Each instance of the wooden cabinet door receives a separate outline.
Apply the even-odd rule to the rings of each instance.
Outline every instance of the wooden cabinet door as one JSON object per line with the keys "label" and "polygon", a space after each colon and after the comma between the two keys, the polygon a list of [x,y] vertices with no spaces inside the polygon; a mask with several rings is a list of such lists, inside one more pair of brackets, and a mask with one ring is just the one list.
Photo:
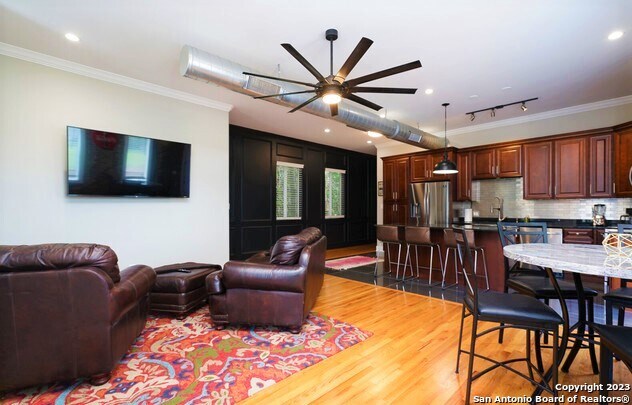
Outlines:
{"label": "wooden cabinet door", "polygon": [[614,138],[615,142],[614,152],[615,170],[615,188],[614,192],[617,197],[632,197],[632,126],[627,125],[627,128],[619,129],[614,129],[616,130]]}
{"label": "wooden cabinet door", "polygon": [[394,185],[395,199],[398,201],[407,201],[408,197],[409,179],[409,157],[398,159],[395,163],[395,187]]}
{"label": "wooden cabinet door", "polygon": [[594,244],[594,234],[592,229],[563,229],[563,243],[580,244]]}
{"label": "wooden cabinet door", "polygon": [[553,180],[553,142],[541,142],[524,145],[524,172],[523,193],[525,199],[553,199],[553,194],[552,186]]}
{"label": "wooden cabinet door", "polygon": [[496,177],[495,172],[495,168],[494,149],[488,149],[484,150],[475,151],[471,152],[472,156],[472,179],[476,180],[479,179],[488,179]]}
{"label": "wooden cabinet door", "polygon": [[396,222],[400,224],[405,224],[408,217],[410,216],[409,211],[409,207],[407,203],[405,203],[399,202],[395,207],[395,215],[397,220]]}
{"label": "wooden cabinet door", "polygon": [[411,182],[417,182],[424,181],[428,180],[431,176],[431,160],[428,155],[419,155],[413,156],[410,159],[411,174],[410,179]]}
{"label": "wooden cabinet door", "polygon": [[407,219],[409,215],[408,212],[409,208],[407,203],[393,202],[384,203],[383,214],[383,224],[405,224]]}
{"label": "wooden cabinet door", "polygon": [[396,222],[397,222],[395,216],[395,207],[396,203],[392,202],[385,202],[383,205],[383,224],[392,224]]}
{"label": "wooden cabinet door", "polygon": [[395,201],[395,189],[394,191],[396,181],[395,162],[394,160],[383,160],[383,195],[384,201]]}
{"label": "wooden cabinet door", "polygon": [[596,136],[590,138],[589,153],[589,171],[588,175],[589,189],[588,193],[589,197],[610,197],[612,194],[612,134]]}
{"label": "wooden cabinet door", "polygon": [[496,149],[495,163],[496,167],[495,173],[497,177],[505,178],[520,177],[522,176],[522,145],[515,145],[513,146],[509,146]]}
{"label": "wooden cabinet door", "polygon": [[471,201],[471,189],[472,185],[471,166],[471,153],[467,152],[462,153],[457,153],[456,160],[457,168],[459,171],[456,177],[457,181],[457,186],[456,201]]}
{"label": "wooden cabinet door", "polygon": [[586,189],[587,147],[587,139],[583,137],[581,138],[572,138],[555,141],[555,179],[554,196],[559,199],[568,198],[585,198],[587,195]]}

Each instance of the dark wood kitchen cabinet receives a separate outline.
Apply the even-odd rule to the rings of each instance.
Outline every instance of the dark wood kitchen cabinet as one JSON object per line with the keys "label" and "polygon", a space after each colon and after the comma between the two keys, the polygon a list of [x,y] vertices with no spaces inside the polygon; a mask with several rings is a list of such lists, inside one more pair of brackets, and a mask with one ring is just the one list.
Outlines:
{"label": "dark wood kitchen cabinet", "polygon": [[521,177],[522,175],[522,145],[513,145],[499,148],[494,148],[472,151],[472,179],[477,180],[483,179]]}
{"label": "dark wood kitchen cabinet", "polygon": [[413,155],[410,159],[411,174],[410,179],[411,182],[418,182],[430,180],[432,176],[432,159],[430,155]]}
{"label": "dark wood kitchen cabinet", "polygon": [[472,154],[469,152],[458,152],[456,155],[456,163],[459,171],[457,175],[457,184],[456,201],[471,201],[472,175],[472,164],[471,166]]}
{"label": "dark wood kitchen cabinet", "polygon": [[593,229],[563,229],[563,243],[580,244],[594,244],[595,242]]}
{"label": "dark wood kitchen cabinet", "polygon": [[606,134],[597,136],[590,137],[589,156],[589,163],[588,180],[589,184],[588,197],[612,197],[612,134]]}
{"label": "dark wood kitchen cabinet", "polygon": [[383,217],[383,223],[405,222],[407,217],[408,203],[408,194],[410,161],[408,156],[404,157],[387,158],[383,158],[383,184],[384,194]]}
{"label": "dark wood kitchen cabinet", "polygon": [[524,145],[524,178],[523,191],[525,199],[553,199],[553,161],[554,157],[553,150],[553,142],[547,140],[546,142],[530,143]]}
{"label": "dark wood kitchen cabinet", "polygon": [[615,163],[614,182],[614,194],[618,197],[632,197],[632,121],[614,128],[614,159]]}
{"label": "dark wood kitchen cabinet", "polygon": [[554,147],[555,151],[555,181],[553,191],[554,197],[559,199],[572,198],[583,198],[587,197],[586,187],[587,161],[587,147],[588,139],[583,137],[559,140],[555,141]]}

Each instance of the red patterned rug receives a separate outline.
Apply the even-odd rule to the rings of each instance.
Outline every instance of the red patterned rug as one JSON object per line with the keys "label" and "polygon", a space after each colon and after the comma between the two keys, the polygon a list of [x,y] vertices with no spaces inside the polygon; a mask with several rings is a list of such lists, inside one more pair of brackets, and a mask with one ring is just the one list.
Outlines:
{"label": "red patterned rug", "polygon": [[145,329],[127,354],[113,372],[112,377],[107,384],[95,387],[81,380],[69,385],[59,384],[28,389],[0,396],[0,402],[10,404],[126,404],[134,403],[157,404],[168,401],[172,403],[199,403],[228,404],[240,401],[273,384],[297,372],[336,354],[370,337],[371,333],[323,315],[310,314],[300,333],[296,335],[274,328],[228,328],[223,331],[217,331],[211,326],[208,309],[203,308],[181,321],[172,318],[150,317]]}
{"label": "red patterned rug", "polygon": [[338,270],[345,270],[351,268],[359,267],[369,265],[374,265],[376,261],[376,257],[358,256],[353,256],[332,260],[327,260],[325,264],[326,267],[331,269]]}

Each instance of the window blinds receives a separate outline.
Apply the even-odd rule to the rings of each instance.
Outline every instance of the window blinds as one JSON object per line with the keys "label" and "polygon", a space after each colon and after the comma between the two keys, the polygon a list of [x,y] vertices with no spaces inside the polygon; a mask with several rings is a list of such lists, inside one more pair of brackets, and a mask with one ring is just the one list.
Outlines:
{"label": "window blinds", "polygon": [[276,216],[277,220],[297,220],[302,218],[302,194],[303,182],[302,178],[304,165],[277,161],[276,178]]}

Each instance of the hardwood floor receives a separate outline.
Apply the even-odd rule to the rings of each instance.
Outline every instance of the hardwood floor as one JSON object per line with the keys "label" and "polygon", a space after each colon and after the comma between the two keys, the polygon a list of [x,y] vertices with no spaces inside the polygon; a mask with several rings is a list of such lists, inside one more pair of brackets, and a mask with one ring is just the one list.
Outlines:
{"label": "hardwood floor", "polygon": [[[314,310],[374,333],[369,339],[288,378],[262,391],[245,401],[245,403],[389,403],[460,404],[464,401],[467,373],[467,356],[461,356],[461,374],[454,374],[461,304],[366,284],[337,277],[326,275],[324,285]],[[475,381],[472,388],[472,395],[487,396],[530,396],[533,388],[529,383],[509,372],[497,369]],[[508,331],[503,345],[497,344],[497,333],[477,339],[477,352],[496,358],[524,357],[524,331]],[[598,377],[592,374],[587,354],[583,349],[568,374],[560,372],[560,382],[576,384],[598,382]],[[632,383],[632,376],[623,363],[615,362],[614,382]],[[488,363],[476,360],[475,371],[487,367]],[[550,354],[547,350],[544,358],[546,367],[550,362]],[[464,337],[468,336],[470,323],[467,319]],[[519,364],[520,369],[525,372],[527,368]],[[464,344],[469,343],[469,338],[464,338]]]}
{"label": "hardwood floor", "polygon": [[361,245],[346,247],[342,248],[328,249],[326,253],[326,259],[328,260],[357,255],[369,253],[375,253],[376,249],[376,244],[374,243],[372,244]]}

